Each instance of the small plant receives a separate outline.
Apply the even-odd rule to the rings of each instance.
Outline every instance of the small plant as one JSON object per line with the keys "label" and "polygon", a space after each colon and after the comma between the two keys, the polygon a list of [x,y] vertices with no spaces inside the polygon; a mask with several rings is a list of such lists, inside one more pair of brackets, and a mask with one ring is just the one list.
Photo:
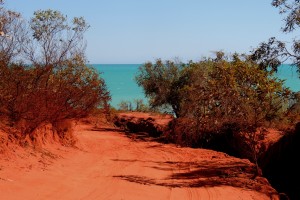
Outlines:
{"label": "small plant", "polygon": [[153,111],[148,105],[144,104],[143,100],[141,99],[134,99],[133,102],[129,101],[124,101],[126,100],[121,101],[118,105],[119,109],[117,110],[124,111],[130,111],[147,112],[151,112]]}
{"label": "small plant", "polygon": [[133,104],[129,101],[123,101],[125,100],[122,101],[118,104],[119,110],[124,111],[132,111],[133,110],[132,105]]}

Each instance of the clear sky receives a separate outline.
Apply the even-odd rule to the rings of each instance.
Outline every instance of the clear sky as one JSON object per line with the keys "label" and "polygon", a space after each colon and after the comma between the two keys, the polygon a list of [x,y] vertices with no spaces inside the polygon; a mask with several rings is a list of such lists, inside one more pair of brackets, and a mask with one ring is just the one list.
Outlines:
{"label": "clear sky", "polygon": [[213,51],[222,50],[228,53],[238,52],[239,53],[247,53],[261,42],[266,41],[269,37],[274,36],[281,38],[288,38],[291,36],[284,36],[280,29],[283,24],[282,17],[278,14],[278,10],[271,6],[271,0],[85,0],[5,0],[5,7],[19,12],[27,19],[29,20],[35,10],[44,9],[51,9],[58,10],[70,17],[83,16],[91,26],[86,35],[87,45],[87,55],[90,63],[131,64],[135,63],[139,64],[148,61],[152,61],[158,58],[167,59],[172,59],[177,57],[183,61],[193,60],[195,61],[204,56],[211,56]]}

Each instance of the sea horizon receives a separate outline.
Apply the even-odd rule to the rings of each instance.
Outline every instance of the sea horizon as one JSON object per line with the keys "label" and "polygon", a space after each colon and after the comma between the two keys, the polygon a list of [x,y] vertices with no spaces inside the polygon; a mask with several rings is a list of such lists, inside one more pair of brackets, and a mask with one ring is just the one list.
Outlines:
{"label": "sea horizon", "polygon": [[[101,73],[101,77],[104,79],[112,98],[110,105],[116,108],[118,108],[121,101],[130,101],[132,102],[137,99],[142,99],[144,103],[149,102],[145,96],[142,88],[138,86],[135,80],[135,77],[138,72],[139,67],[145,63],[141,64],[88,64],[89,66],[93,66],[97,71]],[[280,80],[285,80],[284,85],[289,88],[294,92],[300,91],[300,82],[299,75],[297,71],[297,68],[289,64],[283,64],[278,68],[278,72],[275,74]]]}

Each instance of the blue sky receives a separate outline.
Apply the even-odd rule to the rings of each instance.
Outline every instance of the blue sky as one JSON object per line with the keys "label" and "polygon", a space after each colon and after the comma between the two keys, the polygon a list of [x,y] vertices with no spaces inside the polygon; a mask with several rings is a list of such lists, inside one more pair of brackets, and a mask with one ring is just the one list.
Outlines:
{"label": "blue sky", "polygon": [[77,16],[83,16],[91,26],[86,34],[87,46],[87,56],[90,63],[108,63],[123,64],[143,63],[147,61],[152,61],[158,58],[167,59],[172,59],[177,57],[183,61],[193,60],[195,61],[204,56],[211,56],[213,51],[222,50],[228,53],[238,52],[239,53],[247,53],[261,42],[267,40],[270,36],[275,36],[288,41],[291,36],[282,34],[280,29],[283,24],[282,17],[278,14],[278,10],[271,6],[271,0],[149,0],[89,0],[85,1],[71,0],[6,0],[5,7],[22,13],[26,19],[30,19],[34,11],[40,9],[54,9],[62,12],[71,18]]}

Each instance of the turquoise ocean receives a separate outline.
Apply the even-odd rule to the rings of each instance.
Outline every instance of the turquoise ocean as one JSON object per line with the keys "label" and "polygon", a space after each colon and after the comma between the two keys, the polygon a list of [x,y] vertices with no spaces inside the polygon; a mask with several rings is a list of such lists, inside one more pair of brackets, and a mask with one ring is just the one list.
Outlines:
{"label": "turquoise ocean", "polygon": [[[138,72],[139,66],[142,64],[91,64],[95,69],[101,73],[101,76],[105,81],[110,92],[112,99],[110,103],[113,107],[118,108],[118,105],[122,100],[131,101],[133,102],[134,99],[143,99],[146,104],[147,101],[144,94],[142,88],[137,85],[135,81],[135,76]],[[285,80],[285,85],[295,92],[300,90],[300,80],[297,72],[296,67],[292,67],[291,65],[281,65],[278,70],[276,76],[281,79]]]}
{"label": "turquoise ocean", "polygon": [[92,64],[95,69],[101,73],[101,77],[104,79],[108,89],[110,92],[112,99],[110,103],[112,107],[118,108],[118,104],[122,101],[129,101],[133,102],[135,98],[136,99],[143,99],[143,103],[147,103],[145,96],[141,87],[139,87],[135,81],[135,75],[137,74],[140,64]]}

